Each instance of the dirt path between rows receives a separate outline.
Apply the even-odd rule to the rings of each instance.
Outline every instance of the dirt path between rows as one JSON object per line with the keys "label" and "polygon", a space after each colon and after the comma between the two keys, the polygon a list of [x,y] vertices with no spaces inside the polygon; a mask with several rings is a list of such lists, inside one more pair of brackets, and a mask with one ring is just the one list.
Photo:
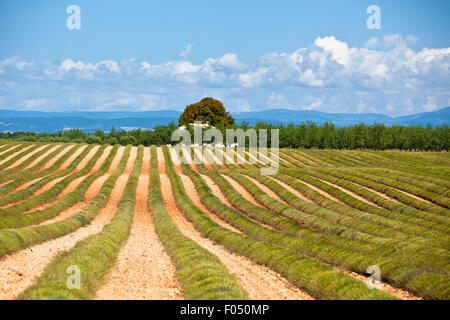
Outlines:
{"label": "dirt path between rows", "polygon": [[[65,160],[61,166],[56,170],[47,175],[43,176],[44,177],[37,178],[27,182],[15,189],[11,191],[12,192],[10,193],[19,191],[27,188],[37,182],[51,175],[53,175],[67,168],[87,147],[87,145],[86,145],[79,147],[69,158]],[[72,171],[75,172],[75,170]]]}
{"label": "dirt path between rows", "polygon": [[[238,163],[237,162],[234,158],[234,153],[231,149],[227,148],[222,149],[223,157],[224,157],[228,166],[233,165],[240,169],[244,169],[244,167]],[[231,155],[228,155],[228,151],[226,150],[230,150]]]}
{"label": "dirt path between rows", "polygon": [[116,170],[121,159],[123,155],[125,147],[121,146],[117,151],[110,166],[107,171],[104,175],[98,178],[90,185],[85,194],[84,200],[67,209],[63,211],[57,216],[51,219],[45,221],[41,223],[41,225],[50,224],[56,222],[61,221],[77,213],[83,209],[100,191],[103,185],[112,173]]}
{"label": "dirt path between rows", "polygon": [[95,299],[106,300],[113,299],[134,300],[177,300],[182,299],[182,289],[176,279],[175,268],[160,241],[155,228],[148,206],[150,157],[150,149],[145,147],[142,167],[138,182],[134,215],[130,235],[127,241],[120,250],[116,263],[109,274],[105,283],[96,294]]}
{"label": "dirt path between rows", "polygon": [[[24,156],[17,160],[13,163],[7,167],[2,170],[5,170],[14,169],[28,159],[43,149],[47,147],[47,145],[43,145],[31,151]],[[26,150],[22,149],[21,152],[18,152],[18,154],[24,151]]]}
{"label": "dirt path between rows", "polygon": [[[45,158],[53,152],[57,150],[57,149],[61,147],[61,145],[54,145],[54,146],[50,148],[42,154],[36,158],[30,163],[26,166],[18,171],[14,172],[16,173],[24,171],[31,168],[36,165]],[[55,155],[58,156],[62,151]],[[64,147],[63,151],[65,149]]]}
{"label": "dirt path between rows", "polygon": [[[270,150],[266,150],[265,154],[260,150],[258,150],[256,151],[259,158],[263,163],[266,162],[265,164],[266,166],[270,166],[271,163],[275,162],[279,164],[280,164],[280,158],[273,152],[272,151],[271,156],[268,155],[268,151]],[[282,163],[281,165],[283,165]]]}
{"label": "dirt path between rows", "polygon": [[[387,283],[383,282],[381,284],[381,290],[388,292],[393,295],[401,299],[410,300],[418,300],[423,299],[416,296],[409,292],[392,286]],[[363,275],[357,273],[339,268],[339,271],[346,273],[346,274],[364,282],[368,279]],[[245,176],[253,181],[260,187],[262,191],[266,190],[265,192],[271,197],[276,196],[273,191],[266,187],[256,180],[251,177]],[[277,182],[283,187],[287,189],[291,192],[296,196],[301,195],[297,190],[291,187],[283,182],[271,177],[271,179]]]}
{"label": "dirt path between rows", "polygon": [[265,166],[267,165],[263,162],[263,161],[259,159],[257,154],[257,150],[255,149],[254,151],[256,155],[256,156],[251,152],[246,150],[245,153],[248,155],[250,163],[255,162],[255,164],[259,164]]}
{"label": "dirt path between rows", "polygon": [[377,207],[381,209],[383,209],[384,208],[375,203],[355,193],[336,184],[330,182],[326,180],[313,176],[313,178],[318,180],[331,186],[336,188],[345,193],[353,197],[354,198],[359,200],[369,205]]}
{"label": "dirt path between rows", "polygon": [[33,174],[40,172],[49,168],[53,165],[62,157],[75,147],[75,145],[73,144],[66,147],[60,152],[46,163],[40,168],[33,172]]}
{"label": "dirt path between rows", "polygon": [[258,187],[261,191],[268,195],[272,198],[286,205],[290,206],[289,204],[282,199],[272,190],[265,185],[260,182],[254,178],[244,174],[245,173],[240,173]]}
{"label": "dirt path between rows", "polygon": [[[36,145],[28,145],[16,151],[5,158],[1,160],[0,161],[0,165],[2,165],[18,155],[23,152],[35,146]],[[7,169],[8,168],[4,168],[0,171],[3,171]],[[12,165],[14,165],[13,163]]]}
{"label": "dirt path between rows", "polygon": [[[169,153],[171,157],[174,169],[177,174],[180,174],[182,171],[181,165],[181,161],[182,161],[176,151],[175,148],[169,148]],[[163,151],[164,150],[160,149],[159,154],[159,156],[163,155]]]}
{"label": "dirt path between rows", "polygon": [[[88,174],[82,176],[70,182],[54,200],[50,201],[26,211],[21,214],[24,214],[32,212],[42,210],[52,205],[65,196],[70,193],[74,191],[83,180],[87,178],[88,175],[98,170],[98,168],[102,165],[109,153],[112,148],[110,145],[104,151]],[[60,182],[69,176],[74,173],[70,173],[64,176],[53,180],[49,182],[39,189],[34,192],[29,198],[18,201],[17,202],[0,207],[1,208],[6,208],[21,203],[39,195],[47,191]],[[77,167],[78,170],[82,170],[86,166],[90,160],[95,154],[98,148],[94,147],[88,154],[85,158],[84,157]]]}
{"label": "dirt path between rows", "polygon": [[229,182],[238,193],[245,199],[255,205],[264,208],[264,206],[259,203],[253,196],[249,191],[238,182],[229,176],[225,174],[221,174],[222,177]]}
{"label": "dirt path between rows", "polygon": [[17,148],[21,145],[19,144],[17,145],[12,146],[1,152],[0,151],[0,156]]}
{"label": "dirt path between rows", "polygon": [[207,152],[210,156],[212,161],[210,162],[217,165],[219,165],[224,169],[228,170],[229,169],[227,165],[224,163],[225,157],[222,156],[222,159],[219,159],[219,158],[211,148],[206,148]]}
{"label": "dirt path between rows", "polygon": [[245,155],[245,151],[243,156],[236,150],[232,150],[236,158],[238,164],[242,165],[243,164],[249,165],[255,168],[259,168],[258,167],[246,160]]}
{"label": "dirt path between rows", "polygon": [[[203,153],[200,147],[193,147],[194,152],[198,159],[200,159],[201,163],[207,168],[214,171],[214,170],[213,166],[209,163],[208,162],[203,155]],[[195,164],[195,161],[194,162]]]}
{"label": "dirt path between rows", "polygon": [[[188,176],[184,175],[180,175],[185,191],[187,195],[191,200],[199,209],[208,214],[209,218],[222,227],[229,230],[242,234],[242,232],[225,221],[220,218],[209,210],[201,201],[201,199],[197,191],[193,182]],[[205,180],[205,177],[208,179],[209,177],[202,176]]]}
{"label": "dirt path between rows", "polygon": [[297,159],[290,155],[284,152],[280,152],[283,156],[289,159],[294,162],[292,164],[297,167],[298,167],[298,164],[296,163],[299,163],[305,166],[310,166],[312,165],[307,163],[310,162],[318,166],[320,166],[320,164],[303,156],[298,154],[299,153],[295,153],[296,155],[297,156],[305,162],[300,161],[302,160]]}
{"label": "dirt path between rows", "polygon": [[240,285],[244,288],[252,299],[271,300],[275,299],[284,300],[290,299],[295,300],[307,300],[314,299],[305,292],[293,286],[283,277],[267,267],[259,265],[246,257],[237,255],[230,252],[222,246],[217,244],[208,238],[204,238],[184,216],[182,212],[177,208],[172,192],[171,183],[165,172],[165,166],[158,154],[158,171],[160,172],[161,186],[164,201],[167,209],[173,221],[184,235],[197,243],[218,257],[222,264],[228,269],[231,274],[235,275]]}
{"label": "dirt path between rows", "polygon": [[373,189],[362,185],[352,181],[341,178],[345,181],[349,183],[351,183],[363,189],[365,189],[385,199],[396,203],[402,205],[409,206],[383,193]]}
{"label": "dirt path between rows", "polygon": [[291,186],[286,183],[275,178],[270,176],[267,177],[269,178],[277,183],[283,188],[287,190],[292,193],[299,198],[310,203],[316,204],[313,201],[305,196],[300,192]]}
{"label": "dirt path between rows", "polygon": [[280,149],[278,156],[279,161],[282,161],[289,165],[294,167],[298,167],[297,163],[296,165],[295,162],[291,162],[281,157],[282,153],[284,156],[285,154],[281,152],[281,151]]}
{"label": "dirt path between rows", "polygon": [[[268,229],[275,230],[275,228],[269,225],[259,221],[253,218],[248,216],[248,215],[232,205],[225,196],[220,188],[212,179],[205,175],[202,175],[202,177],[205,182],[211,190],[213,195],[217,197],[224,205],[237,212],[249,220],[250,220]],[[234,229],[234,228],[230,223],[229,225],[230,227]],[[243,233],[239,231],[239,233]]]}
{"label": "dirt path between rows", "polygon": [[[89,225],[83,227],[74,232],[62,237],[19,251],[0,260],[0,299],[13,299],[29,286],[43,272],[45,268],[58,254],[64,250],[68,250],[74,246],[80,241],[90,236],[101,232],[105,224],[110,222],[116,211],[128,180],[128,175],[121,175],[117,180],[111,194],[110,200]],[[133,148],[127,163],[127,169],[132,170],[135,160],[137,152],[136,148]]]}
{"label": "dirt path between rows", "polygon": [[237,255],[230,252],[222,246],[215,243],[211,240],[203,237],[185,217],[179,210],[176,205],[172,193],[169,179],[165,174],[160,175],[162,188],[163,197],[168,211],[172,219],[182,233],[218,257],[220,261],[228,270],[231,274],[235,275],[239,283],[248,293],[251,299],[272,300],[302,300],[313,299],[308,294],[293,286],[283,277],[267,267],[259,265],[246,257]]}
{"label": "dirt path between rows", "polygon": [[302,183],[308,187],[309,188],[313,190],[332,201],[336,202],[343,205],[348,206],[348,205],[343,202],[339,199],[330,194],[323,190],[318,187],[315,186],[298,178],[290,177],[292,178],[298,182]]}

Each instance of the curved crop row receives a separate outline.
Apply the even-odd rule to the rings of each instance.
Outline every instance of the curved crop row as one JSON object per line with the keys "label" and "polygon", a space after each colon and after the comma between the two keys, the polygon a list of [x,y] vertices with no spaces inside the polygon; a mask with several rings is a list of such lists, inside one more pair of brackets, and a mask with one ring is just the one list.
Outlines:
{"label": "curved crop row", "polygon": [[11,228],[19,228],[40,223],[48,219],[58,216],[63,211],[83,200],[84,197],[87,190],[95,180],[101,176],[107,171],[111,164],[118,148],[117,144],[111,151],[103,163],[99,170],[89,175],[79,184],[75,190],[69,193],[51,205],[41,210],[36,211],[19,215],[0,218],[0,229]]}
{"label": "curved crop row", "polygon": [[297,158],[307,159],[307,160],[316,164],[316,166],[334,166],[336,165],[332,160],[328,159],[324,159],[324,157],[317,156],[313,151],[313,150],[308,149],[302,150],[296,149],[292,149],[290,155]]}
{"label": "curved crop row", "polygon": [[[433,270],[438,273],[449,274],[449,263],[442,259],[442,255],[432,255],[427,248],[416,245],[393,240],[380,244],[376,244],[365,241],[356,237],[354,232],[351,237],[343,237],[327,232],[337,226],[327,222],[320,218],[310,216],[270,197],[244,175],[234,172],[221,170],[220,172],[231,177],[239,183],[252,194],[257,201],[270,210],[256,206],[242,198],[240,194],[235,191],[228,182],[218,175],[210,171],[200,170],[204,173],[208,175],[222,188],[225,195],[230,202],[240,210],[253,218],[270,225],[283,232],[301,237],[309,240],[323,242],[335,246],[342,247],[362,252],[368,254],[392,259],[415,265],[426,270]],[[440,253],[446,255],[446,251],[440,250]]]}
{"label": "curved crop row", "polygon": [[[404,182],[399,179],[392,179],[390,174],[389,177],[385,174],[379,174],[368,173],[357,170],[350,173],[366,179],[384,184],[391,187],[408,192],[422,198],[430,201],[438,205],[442,206],[446,208],[450,208],[450,199],[435,192],[424,189],[426,187],[426,183],[421,182],[425,187],[417,187],[417,181],[415,185],[413,182],[416,179],[406,178],[407,181]],[[444,192],[443,188],[440,192]],[[450,215],[450,211],[448,211],[448,215]],[[444,190],[447,192],[449,190]]]}
{"label": "curved crop row", "polygon": [[125,169],[130,153],[131,146],[127,146],[117,168],[112,175],[109,176],[102,186],[99,193],[79,212],[70,217],[60,221],[45,225],[32,226],[18,229],[0,230],[0,258],[4,256],[28,247],[32,245],[60,237],[75,231],[83,226],[88,224],[96,217],[99,212],[108,202],[116,181]]}
{"label": "curved crop row", "polygon": [[[432,230],[448,234],[450,234],[450,220],[445,217],[439,217],[439,222],[435,222],[436,216],[432,214],[399,204],[380,196],[373,192],[341,179],[312,170],[306,170],[299,174],[293,171],[284,173],[297,177],[306,175],[323,180],[327,183],[319,186],[324,190],[347,204],[360,210],[383,216],[390,219],[406,222],[413,225],[421,226],[426,230],[424,234],[429,232],[429,236],[434,237],[439,235],[439,233],[435,234]],[[328,184],[329,183],[337,185],[375,203],[384,208],[379,208],[373,205],[371,205],[352,197],[344,192],[337,192],[335,188]],[[313,180],[307,180],[313,183]],[[317,187],[320,184],[315,184]],[[423,233],[423,231],[418,231]]]}
{"label": "curved crop row", "polygon": [[[31,144],[27,143],[16,143],[13,148],[9,149],[10,146],[8,146],[8,151],[0,155],[0,161],[3,160],[5,161],[0,165],[0,170],[2,170],[10,165],[20,158],[20,157],[15,158],[17,157],[16,156],[12,157],[11,156],[18,153],[22,153],[27,150],[23,149],[34,147],[38,148],[38,145]],[[6,159],[8,157],[11,157],[7,162]],[[12,160],[15,159],[17,160]]]}
{"label": "curved crop row", "polygon": [[352,172],[343,172],[339,170],[323,170],[326,168],[318,168],[317,170],[320,172],[325,172],[339,178],[343,179],[360,184],[364,186],[382,193],[399,201],[414,208],[445,217],[448,217],[450,214],[449,210],[435,205],[431,205],[425,202],[412,197],[393,188],[382,183],[356,175]]}
{"label": "curved crop row", "polygon": [[183,296],[187,299],[219,299],[223,300],[234,299],[248,299],[247,293],[242,289],[236,281],[235,277],[231,275],[215,256],[192,240],[184,236],[173,222],[168,213],[163,200],[160,185],[160,180],[157,167],[157,161],[156,147],[152,145],[151,152],[150,185],[149,206],[155,225],[156,231],[164,247],[174,264],[176,271],[177,278],[183,288]]}
{"label": "curved crop row", "polygon": [[[78,148],[82,146],[82,145],[78,146],[75,146],[70,150],[60,157],[57,161],[49,167],[43,170],[35,172],[34,168],[31,168],[22,172],[19,174],[14,175],[13,180],[9,183],[0,187],[0,195],[4,195],[19,187],[25,183],[32,180],[38,179],[45,176],[49,175],[54,172],[71,156],[76,152]],[[41,167],[50,159],[54,156],[50,155],[35,166]],[[57,177],[58,177],[57,173],[50,176],[51,181]]]}
{"label": "curved crop row", "polygon": [[317,159],[328,165],[335,166],[344,166],[348,167],[355,166],[366,165],[363,163],[354,161],[353,159],[344,158],[339,154],[335,152],[326,151],[322,150],[302,150],[302,152],[310,156],[314,156]]}
{"label": "curved crop row", "polygon": [[[69,175],[75,168],[83,159],[95,145],[89,147],[74,160],[69,167],[53,175],[48,176],[36,182],[24,189],[12,192],[0,198],[0,205],[4,206],[11,203],[18,202],[25,199],[32,200],[32,195],[38,190],[44,186],[51,181],[65,176],[70,177],[71,175]],[[8,209],[9,209],[20,204],[21,203],[17,203],[10,207],[0,209],[0,216],[8,215]],[[23,210],[16,213],[21,213],[27,210]],[[72,174],[72,175],[78,173],[76,172]],[[2,214],[3,211],[6,214]]]}
{"label": "curved crop row", "polygon": [[[0,217],[2,217],[21,214],[35,207],[51,201],[57,197],[69,184],[69,183],[78,178],[85,175],[94,167],[95,163],[101,156],[107,145],[102,145],[99,149],[83,169],[73,174],[68,176],[59,182],[49,189],[43,192],[36,196],[24,201],[6,208],[0,209]],[[20,195],[26,197],[27,193],[22,193],[19,191],[16,196]],[[30,188],[25,189],[20,191],[24,191]],[[12,197],[15,194],[11,194]]]}
{"label": "curved crop row", "polygon": [[[312,250],[314,246],[318,251],[304,252],[307,254],[317,254],[319,259],[321,254],[320,249],[339,250],[343,253],[347,252],[347,259],[353,254],[355,258],[360,251],[363,255],[352,260],[362,262],[365,256],[366,261],[374,261],[381,258],[396,260],[408,265],[412,264],[418,267],[416,270],[420,272],[433,270],[433,272],[448,274],[450,265],[439,257],[430,255],[424,248],[413,251],[403,249],[401,250],[396,250],[391,247],[371,244],[360,240],[342,238],[337,236],[329,235],[307,228],[301,225],[282,217],[287,215],[282,215],[275,214],[264,208],[257,206],[246,200],[233,188],[231,184],[218,174],[218,173],[199,167],[199,171],[209,176],[222,190],[225,196],[231,204],[246,215],[285,233],[299,237],[312,242],[299,245],[295,243],[294,248],[302,248],[306,250]],[[250,193],[256,192],[255,198],[265,197],[265,202],[272,201],[271,206],[279,206],[278,212],[286,210],[291,210],[290,215],[297,213],[294,209],[276,201],[261,192],[255,191],[251,181],[244,176],[221,170],[225,174],[237,179]],[[356,270],[353,265],[353,270],[360,272],[360,268]],[[354,253],[347,250],[357,251]]]}
{"label": "curved crop row", "polygon": [[[129,177],[122,196],[115,214],[111,221],[103,228],[102,232],[91,236],[77,243],[75,247],[61,254],[48,266],[34,284],[21,294],[17,299],[89,299],[93,298],[96,292],[103,282],[108,272],[113,265],[120,248],[127,239],[129,235],[133,218],[137,184],[142,165],[143,151],[143,146],[139,146],[135,163],[132,171]],[[76,265],[80,270],[83,285],[80,289],[72,290],[66,286],[67,276],[66,271],[68,267]]]}
{"label": "curved crop row", "polygon": [[444,196],[450,196],[450,184],[448,181],[441,179],[424,176],[418,177],[417,175],[399,171],[393,170],[389,168],[362,168],[359,170],[369,173],[373,173],[377,174],[387,175],[401,181],[408,183],[414,184],[415,186],[424,187],[430,191],[437,193]]}
{"label": "curved crop row", "polygon": [[[431,253],[442,254],[443,250],[439,248],[427,247],[430,243],[434,245],[441,245],[446,246],[446,244],[436,243],[434,241],[423,238],[408,236],[390,229],[383,228],[379,226],[350,217],[310,203],[299,198],[287,190],[281,187],[279,183],[269,178],[260,175],[253,171],[249,170],[242,173],[254,178],[274,191],[279,196],[290,205],[299,210],[324,219],[332,223],[333,228],[328,231],[340,236],[359,239],[376,244],[388,244],[399,248],[410,243],[424,247]],[[283,177],[275,176],[279,179],[297,189],[304,188],[311,191],[307,186],[302,187],[298,181]]]}
{"label": "curved crop row", "polygon": [[290,157],[287,160],[297,166],[317,166],[322,164],[313,161],[305,156],[301,155],[301,156],[292,149],[280,149],[280,155],[286,155]]}
{"label": "curved crop row", "polygon": [[184,171],[193,181],[201,197],[202,202],[212,211],[238,229],[247,231],[252,230],[252,237],[237,233],[223,228],[211,220],[208,215],[195,206],[186,194],[180,178],[176,173],[170,160],[170,155],[167,147],[163,147],[165,155],[168,160],[167,172],[172,184],[175,199],[180,209],[202,234],[216,242],[221,244],[233,252],[244,255],[260,264],[264,264],[278,272],[299,287],[304,289],[315,297],[327,299],[394,299],[390,294],[377,290],[369,290],[364,283],[336,270],[332,267],[308,257],[279,246],[271,244],[265,241],[273,235],[280,236],[279,232],[273,232],[246,218],[230,208],[223,205],[211,192],[200,176],[186,165],[182,165]]}
{"label": "curved crop row", "polygon": [[[56,144],[54,145],[47,145],[41,146],[42,148],[25,159],[18,164],[6,170],[1,172],[0,175],[1,176],[7,180],[11,179],[11,175],[13,176],[17,174],[21,174],[27,166],[31,165],[36,159],[44,155],[57,145]],[[64,146],[63,145],[59,145],[58,149],[62,150]]]}
{"label": "curved crop row", "polygon": [[[18,161],[24,157],[29,153],[33,152],[37,149],[43,146],[43,144],[38,144],[30,146],[29,147],[22,151],[18,150],[12,153],[14,154],[18,152],[18,154],[12,157],[12,158],[0,165],[0,182],[3,182],[8,180],[11,174],[17,171],[15,166],[11,168],[8,168],[11,166]],[[50,148],[50,146],[47,147]]]}
{"label": "curved crop row", "polygon": [[2,143],[2,147],[0,149],[0,161],[7,157],[13,153],[16,152],[22,148],[26,146],[26,144],[19,142],[12,142],[8,143]]}
{"label": "curved crop row", "polygon": [[[450,244],[450,236],[448,235],[424,228],[419,225],[411,225],[409,222],[413,219],[410,217],[404,217],[407,219],[402,219],[404,216],[400,214],[396,214],[367,204],[326,183],[296,171],[289,171],[283,170],[282,173],[310,184],[321,189],[340,200],[353,209],[347,209],[346,206],[336,204],[332,207],[328,207],[332,210],[336,210],[336,209],[346,215],[353,210],[356,214],[351,215],[362,220],[369,221],[400,231],[406,234],[433,239],[433,238]],[[416,219],[418,224],[419,223],[425,226],[427,221]],[[442,226],[447,228],[447,232],[450,232],[450,225]],[[374,215],[368,215],[363,213],[369,213]],[[322,200],[320,204],[324,204]]]}
{"label": "curved crop row", "polygon": [[[439,230],[447,230],[450,223],[450,221],[447,217],[433,214],[428,212],[419,210],[415,208],[395,202],[379,195],[372,191],[361,187],[362,186],[377,186],[375,183],[359,178],[344,174],[340,174],[338,178],[336,170],[324,170],[321,168],[320,172],[316,170],[305,171],[306,174],[321,178],[331,182],[351,191],[385,208],[391,211],[401,213],[405,215],[422,219],[433,223],[433,225],[441,226],[444,228]],[[378,184],[382,189],[383,185]],[[371,188],[375,190],[377,189]]]}

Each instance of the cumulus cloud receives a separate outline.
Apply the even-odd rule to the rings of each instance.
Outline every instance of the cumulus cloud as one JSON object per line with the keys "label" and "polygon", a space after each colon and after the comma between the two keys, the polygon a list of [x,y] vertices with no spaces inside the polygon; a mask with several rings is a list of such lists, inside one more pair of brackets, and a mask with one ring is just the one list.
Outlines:
{"label": "cumulus cloud", "polygon": [[[164,108],[181,109],[187,104],[207,93],[222,98],[229,108],[236,111],[275,107],[317,110],[332,112],[382,112],[394,115],[433,110],[448,106],[450,82],[450,48],[424,48],[416,51],[409,46],[418,44],[418,38],[412,35],[404,36],[394,34],[381,38],[371,37],[363,47],[351,47],[345,42],[333,36],[319,37],[310,45],[288,53],[272,53],[261,57],[252,64],[243,64],[236,53],[227,53],[218,57],[207,58],[202,63],[196,64],[186,59],[193,46],[189,45],[179,54],[184,59],[154,64],[150,61],[138,61],[132,58],[124,61],[103,60],[98,62],[78,61],[68,58],[58,62],[30,62],[14,57],[0,61],[0,97],[3,103],[26,108],[40,108],[51,102],[64,108],[74,106],[73,100],[98,108],[117,108],[125,106],[137,110]],[[44,92],[48,100],[41,100]]]}

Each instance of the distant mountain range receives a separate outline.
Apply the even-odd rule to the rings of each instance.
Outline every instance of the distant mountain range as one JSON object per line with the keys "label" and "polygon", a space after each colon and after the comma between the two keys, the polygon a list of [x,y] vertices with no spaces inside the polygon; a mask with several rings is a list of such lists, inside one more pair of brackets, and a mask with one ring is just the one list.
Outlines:
{"label": "distant mountain range", "polygon": [[[118,129],[151,128],[158,125],[166,125],[173,121],[177,123],[181,112],[170,110],[135,112],[48,112],[26,111],[0,110],[0,132],[24,131],[43,132],[55,132],[62,129],[78,128],[86,132],[92,132],[96,130],[108,131],[113,127]],[[310,121],[320,124],[331,122],[339,127],[363,123],[367,124],[380,123],[388,125],[437,125],[448,124],[450,119],[450,107],[435,111],[398,117],[390,117],[384,114],[366,113],[360,114],[338,113],[326,113],[317,111],[276,109],[260,111],[233,113],[237,123],[248,122],[252,125],[259,121],[269,123],[298,124]]]}

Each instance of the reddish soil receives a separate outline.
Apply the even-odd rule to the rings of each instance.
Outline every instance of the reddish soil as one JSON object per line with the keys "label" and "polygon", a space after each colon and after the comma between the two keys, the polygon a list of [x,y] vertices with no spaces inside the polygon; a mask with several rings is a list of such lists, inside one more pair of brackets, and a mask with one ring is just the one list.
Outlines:
{"label": "reddish soil", "polygon": [[267,267],[259,265],[246,257],[231,253],[225,248],[202,236],[184,216],[176,206],[172,193],[170,181],[165,174],[160,174],[163,197],[168,211],[172,219],[182,233],[218,257],[221,262],[228,270],[232,274],[236,277],[238,282],[248,293],[251,299],[276,300],[299,300],[314,299],[309,295],[300,289],[296,288],[280,275]]}
{"label": "reddish soil", "polygon": [[182,289],[176,279],[175,270],[155,231],[155,227],[148,208],[150,156],[150,148],[145,148],[142,168],[138,183],[134,216],[129,238],[119,252],[116,263],[110,272],[105,283],[96,294],[95,299],[108,300],[114,299],[131,300],[169,300],[182,299]]}
{"label": "reddish soil", "polygon": [[[101,232],[105,224],[110,222],[116,211],[128,179],[128,175],[121,175],[116,182],[111,194],[110,199],[105,207],[101,209],[99,213],[89,225],[81,228],[74,232],[62,237],[40,244],[36,245],[0,259],[0,299],[13,299],[18,295],[26,288],[31,285],[36,278],[40,275],[48,264],[59,254],[64,250],[68,250],[74,246],[80,241],[90,236]],[[128,170],[133,167],[136,155],[136,150],[132,151],[127,163]]]}

